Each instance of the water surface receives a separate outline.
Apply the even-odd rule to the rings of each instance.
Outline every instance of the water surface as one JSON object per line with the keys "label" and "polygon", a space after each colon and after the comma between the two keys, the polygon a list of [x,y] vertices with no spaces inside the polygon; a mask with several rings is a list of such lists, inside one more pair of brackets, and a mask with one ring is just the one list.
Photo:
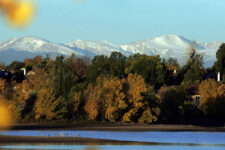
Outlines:
{"label": "water surface", "polygon": [[90,138],[105,139],[125,141],[149,142],[149,145],[101,145],[97,146],[93,149],[89,149],[87,145],[53,144],[41,144],[36,145],[24,144],[8,144],[0,145],[0,149],[32,149],[37,150],[42,149],[51,150],[56,149],[60,150],[63,149],[68,150],[72,149],[79,150],[165,150],[163,149],[170,150],[225,150],[225,132],[163,132],[129,132],[107,131],[6,131],[0,133],[0,135],[25,136],[58,136],[79,137]]}
{"label": "water surface", "polygon": [[50,150],[223,150],[225,149],[224,147],[216,146],[175,146],[168,146],[164,145],[150,146],[152,145],[146,146],[136,146],[122,145],[124,146],[118,145],[101,145],[92,147],[83,145],[7,145],[3,146],[0,146],[0,149],[22,149],[37,150],[41,149]]}
{"label": "water surface", "polygon": [[0,135],[26,136],[54,136],[58,135],[59,136],[63,135],[65,136],[90,138],[105,139],[113,140],[126,141],[151,142],[166,143],[183,143],[204,144],[224,144],[225,146],[225,133],[223,132],[163,132],[151,132],[153,131],[147,132],[129,132],[107,131],[7,131],[0,133]]}

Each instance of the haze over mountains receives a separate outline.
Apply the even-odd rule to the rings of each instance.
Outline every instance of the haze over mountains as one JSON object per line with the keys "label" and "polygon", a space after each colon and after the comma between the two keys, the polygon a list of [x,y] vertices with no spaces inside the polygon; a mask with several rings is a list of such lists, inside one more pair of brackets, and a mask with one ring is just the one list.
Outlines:
{"label": "haze over mountains", "polygon": [[[169,35],[165,35],[158,37],[139,41],[127,44],[121,44],[121,45],[106,41],[87,41],[79,39],[69,43],[59,44],[48,41],[44,39],[31,36],[21,37],[23,38],[16,38],[10,39],[4,42],[0,42],[0,62],[4,62],[7,64],[15,60],[23,61],[25,57],[26,58],[33,57],[39,55],[46,56],[46,54],[49,54],[54,57],[54,56],[63,55],[68,56],[73,53],[79,56],[88,56],[92,58],[96,55],[110,55],[114,51],[118,51],[127,56],[137,53],[151,55],[155,55],[159,54],[162,58],[166,58],[173,57],[178,59],[179,63],[183,65],[186,60],[186,50],[189,45],[192,41],[181,36],[171,34]],[[221,44],[224,42],[220,41],[206,43],[203,43],[196,41],[195,45],[199,52],[204,54],[204,59],[205,67],[211,67],[216,59],[216,52]]]}

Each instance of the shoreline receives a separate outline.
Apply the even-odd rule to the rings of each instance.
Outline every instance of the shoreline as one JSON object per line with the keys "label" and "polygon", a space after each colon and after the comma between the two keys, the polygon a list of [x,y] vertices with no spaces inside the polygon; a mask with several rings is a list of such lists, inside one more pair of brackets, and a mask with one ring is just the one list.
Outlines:
{"label": "shoreline", "polygon": [[8,144],[12,143],[13,144],[19,143],[17,144],[38,143],[43,143],[52,144],[56,143],[61,144],[71,144],[88,145],[143,145],[156,144],[158,143],[142,142],[124,141],[113,140],[103,139],[88,138],[74,137],[49,137],[23,136],[16,136],[0,135],[0,145]]}
{"label": "shoreline", "polygon": [[77,131],[75,130],[94,131],[119,131],[130,132],[135,131],[133,132],[144,131],[159,131],[178,132],[186,131],[195,132],[225,132],[225,127],[208,127],[189,125],[166,125],[162,124],[152,125],[128,125],[108,124],[100,124],[76,125],[54,125],[36,124],[27,124],[23,125],[14,125],[9,128],[9,130],[72,130]]}

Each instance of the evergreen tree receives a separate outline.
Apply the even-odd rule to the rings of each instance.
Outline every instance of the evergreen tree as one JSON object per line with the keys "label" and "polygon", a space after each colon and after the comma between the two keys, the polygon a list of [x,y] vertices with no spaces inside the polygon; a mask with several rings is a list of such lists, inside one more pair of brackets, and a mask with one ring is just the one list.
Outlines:
{"label": "evergreen tree", "polygon": [[188,57],[186,64],[183,68],[184,75],[184,79],[183,80],[185,85],[190,86],[188,85],[195,84],[199,84],[203,78],[204,73],[203,62],[203,55],[197,53],[196,48],[195,50],[194,46],[190,45],[191,46],[187,49]]}
{"label": "evergreen tree", "polygon": [[225,43],[223,43],[218,50],[216,54],[217,60],[214,64],[214,66],[217,72],[220,72],[223,76],[224,74],[224,81],[225,79]]}
{"label": "evergreen tree", "polygon": [[88,77],[89,82],[95,82],[98,76],[109,77],[119,77],[119,78],[123,77],[125,68],[126,57],[119,52],[112,52],[110,56],[110,57],[104,55],[96,56],[94,58],[92,61],[92,62],[87,74],[87,79]]}
{"label": "evergreen tree", "polygon": [[166,75],[166,67],[164,63],[162,63],[159,55],[154,56],[150,56],[144,55],[136,54],[134,55],[133,55],[128,58],[126,67],[125,71],[127,74],[132,73],[137,73],[137,74],[142,76],[147,84],[150,84],[157,88],[161,86],[165,83]]}

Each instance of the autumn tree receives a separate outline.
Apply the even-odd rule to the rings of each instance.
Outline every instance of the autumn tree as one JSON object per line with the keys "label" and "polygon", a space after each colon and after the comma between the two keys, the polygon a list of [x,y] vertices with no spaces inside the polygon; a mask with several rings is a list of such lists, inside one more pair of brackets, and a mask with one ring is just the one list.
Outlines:
{"label": "autumn tree", "polygon": [[127,78],[123,80],[124,84],[125,91],[128,107],[127,111],[123,116],[122,121],[127,122],[131,122],[136,120],[137,118],[137,114],[140,108],[142,108],[144,104],[143,99],[142,93],[143,93],[147,91],[147,88],[143,78],[139,75],[135,74],[129,74]]}
{"label": "autumn tree", "polygon": [[87,74],[90,63],[90,59],[86,57],[82,58],[75,56],[77,55],[72,54],[69,58],[66,59],[66,63],[67,63],[69,67],[77,78],[79,79],[77,80],[82,80],[85,76],[86,78],[86,74]]}
{"label": "autumn tree", "polygon": [[203,111],[206,116],[216,119],[223,120],[225,112],[224,113],[225,101],[225,84],[223,84],[219,85],[215,80],[211,79],[207,79],[207,80],[202,81],[199,87],[200,93],[201,95],[200,100],[200,104],[199,108]]}
{"label": "autumn tree", "polygon": [[101,94],[101,89],[97,86],[94,87],[94,86],[90,84],[84,92],[85,97],[86,101],[86,103],[84,107],[84,111],[85,110],[87,114],[89,119],[91,120],[95,120],[97,117],[99,113],[99,111],[102,111],[99,108],[99,101]]}
{"label": "autumn tree", "polygon": [[29,97],[29,92],[27,92],[25,88],[26,88],[24,84],[20,83],[16,83],[15,82],[14,87],[13,99],[20,101],[25,103],[25,102]]}
{"label": "autumn tree", "polygon": [[33,58],[26,58],[24,61],[25,65],[27,68],[30,67],[32,68],[32,70],[36,71],[36,69],[40,68],[43,60],[42,56],[37,56]]}
{"label": "autumn tree", "polygon": [[208,112],[209,116],[215,119],[220,120],[224,122],[225,120],[225,108],[224,110],[225,106],[225,84],[222,84],[218,86],[217,91],[218,95],[217,96],[214,100],[213,104],[209,104],[208,107]]}
{"label": "autumn tree", "polygon": [[17,100],[26,102],[25,101],[30,97],[28,96],[36,95],[39,90],[43,87],[46,87],[49,81],[49,78],[46,72],[41,69],[37,70],[33,74],[29,74],[27,75],[25,80],[22,81],[22,83],[18,83],[14,81],[14,93],[13,97]]}
{"label": "autumn tree", "polygon": [[214,79],[208,79],[203,81],[202,81],[200,85],[199,86],[199,91],[201,96],[200,99],[200,107],[204,113],[206,111],[205,104],[208,100],[210,98],[215,98],[217,96],[217,92],[218,84]]}
{"label": "autumn tree", "polygon": [[158,118],[160,111],[155,96],[154,88],[151,86],[147,86],[144,80],[140,75],[136,74],[129,74],[127,78],[123,79],[123,86],[126,98],[127,107],[122,119],[123,122],[129,122],[150,123],[156,122]]}
{"label": "autumn tree", "polygon": [[38,93],[37,99],[35,103],[35,119],[40,119],[49,120],[47,121],[55,119],[57,116],[58,115],[57,108],[60,103],[60,98],[57,99],[55,95],[54,90],[52,89],[42,88]]}
{"label": "autumn tree", "polygon": [[120,121],[122,114],[123,110],[127,107],[127,105],[125,101],[125,95],[123,91],[123,85],[120,79],[116,78],[117,77],[113,77],[108,79],[104,78],[103,81],[103,83],[101,88],[102,90],[101,96],[101,100],[103,104],[104,116],[105,119],[111,121]]}
{"label": "autumn tree", "polygon": [[123,92],[123,85],[120,79],[116,78],[117,77],[112,77],[108,79],[103,77],[99,77],[97,80],[97,85],[94,87],[90,85],[89,86],[86,92],[87,94],[87,91],[90,91],[88,95],[87,96],[85,108],[86,112],[89,114],[89,118],[93,120],[94,119],[98,116],[99,116],[99,118],[103,120],[116,121],[120,121],[122,114],[122,112],[127,106],[125,102],[125,95]]}
{"label": "autumn tree", "polygon": [[5,79],[0,78],[0,94],[5,90],[5,86],[6,82]]}

